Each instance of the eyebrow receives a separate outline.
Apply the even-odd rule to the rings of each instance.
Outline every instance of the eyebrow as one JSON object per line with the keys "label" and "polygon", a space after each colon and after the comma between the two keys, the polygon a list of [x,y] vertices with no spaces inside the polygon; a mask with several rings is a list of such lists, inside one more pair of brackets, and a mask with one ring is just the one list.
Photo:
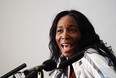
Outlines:
{"label": "eyebrow", "polygon": [[[62,28],[64,26],[59,26],[61,25],[57,26],[57,28]],[[77,25],[70,25],[71,27],[75,27]]]}
{"label": "eyebrow", "polygon": [[64,26],[57,26],[57,28],[62,28]]}

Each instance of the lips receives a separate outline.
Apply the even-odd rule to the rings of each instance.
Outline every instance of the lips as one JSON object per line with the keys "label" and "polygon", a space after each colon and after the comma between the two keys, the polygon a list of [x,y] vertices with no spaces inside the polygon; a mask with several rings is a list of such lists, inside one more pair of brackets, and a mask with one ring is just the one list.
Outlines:
{"label": "lips", "polygon": [[73,47],[73,44],[69,43],[65,43],[61,44],[62,47],[65,52],[71,51]]}

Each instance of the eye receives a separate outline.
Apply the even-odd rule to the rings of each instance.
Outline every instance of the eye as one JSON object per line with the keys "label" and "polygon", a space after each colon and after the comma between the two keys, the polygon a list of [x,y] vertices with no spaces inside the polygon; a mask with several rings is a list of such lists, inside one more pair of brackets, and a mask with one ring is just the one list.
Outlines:
{"label": "eye", "polygon": [[56,33],[57,32],[58,33],[62,33],[64,31],[61,29],[57,29]]}
{"label": "eye", "polygon": [[77,32],[77,29],[73,28],[69,29],[69,32]]}

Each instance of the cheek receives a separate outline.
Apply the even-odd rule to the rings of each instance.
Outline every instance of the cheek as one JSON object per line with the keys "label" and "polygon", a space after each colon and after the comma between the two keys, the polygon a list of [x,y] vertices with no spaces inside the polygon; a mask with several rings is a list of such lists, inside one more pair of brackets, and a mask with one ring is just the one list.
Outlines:
{"label": "cheek", "polygon": [[73,37],[74,41],[74,42],[78,42],[80,40],[81,36],[82,35],[78,34]]}
{"label": "cheek", "polygon": [[57,34],[55,37],[55,39],[58,46],[59,46],[60,42],[60,38]]}

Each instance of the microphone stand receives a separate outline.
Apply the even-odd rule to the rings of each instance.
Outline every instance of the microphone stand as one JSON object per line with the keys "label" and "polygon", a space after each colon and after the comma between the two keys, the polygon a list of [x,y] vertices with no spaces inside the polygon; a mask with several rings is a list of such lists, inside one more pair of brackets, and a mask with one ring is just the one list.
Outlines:
{"label": "microphone stand", "polygon": [[0,78],[7,78],[12,75],[16,73],[20,70],[26,67],[26,64],[24,62],[23,64],[14,69],[2,76]]}
{"label": "microphone stand", "polygon": [[44,75],[42,70],[38,72],[36,72],[38,71],[32,71],[24,78],[35,78],[34,76],[38,75],[36,74],[38,73],[39,75],[40,76],[36,78],[45,78],[44,77]]}
{"label": "microphone stand", "polygon": [[44,74],[43,71],[40,71],[39,73],[39,77],[37,78],[44,78]]}

